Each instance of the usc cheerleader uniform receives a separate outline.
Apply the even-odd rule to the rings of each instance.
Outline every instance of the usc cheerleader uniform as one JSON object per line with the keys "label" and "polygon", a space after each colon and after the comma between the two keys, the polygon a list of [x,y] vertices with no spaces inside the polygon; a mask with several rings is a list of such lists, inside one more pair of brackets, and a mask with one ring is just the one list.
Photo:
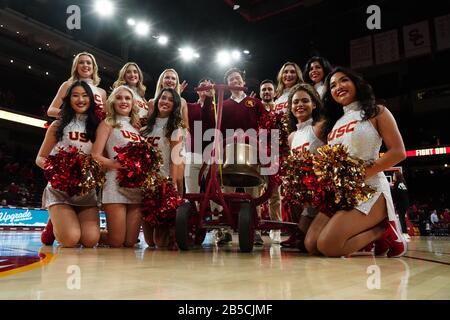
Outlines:
{"label": "usc cheerleader uniform", "polygon": [[90,87],[94,97],[95,106],[103,111],[104,111],[104,104],[102,98],[101,92],[98,87],[93,84],[93,80],[91,79],[82,79],[82,81],[85,81],[89,86]]}
{"label": "usc cheerleader uniform", "polygon": [[[304,151],[308,150],[314,154],[318,148],[324,144],[316,135],[312,125],[313,119],[311,118],[304,122],[297,124],[297,131],[294,132],[293,140],[292,141],[291,150],[300,149],[300,151]],[[305,208],[301,214],[301,215],[313,218],[317,215],[317,208]]]}
{"label": "usc cheerleader uniform", "polygon": [[280,97],[277,98],[274,103],[275,103],[275,105],[274,109],[275,113],[282,113],[280,112],[287,113],[288,111],[288,99],[290,91],[290,89],[285,89]]}
{"label": "usc cheerleader uniform", "polygon": [[321,99],[323,99],[325,92],[325,86],[323,82],[324,81],[320,81],[319,83],[314,84],[314,87],[316,91],[319,95]]}
{"label": "usc cheerleader uniform", "polygon": [[[379,159],[379,153],[382,142],[382,139],[370,120],[362,120],[360,102],[356,101],[344,107],[344,115],[338,120],[328,136],[328,145],[342,144],[348,147],[349,153],[352,157],[358,158],[367,161]],[[376,191],[372,197],[368,200],[359,204],[356,209],[367,215],[381,194],[385,197],[388,216],[389,221],[397,221],[389,184],[388,180],[383,172],[379,172],[364,182]],[[396,231],[401,235],[401,230]],[[396,226],[400,225],[396,222]]]}
{"label": "usc cheerleader uniform", "polygon": [[148,111],[148,107],[144,97],[141,96],[137,93],[136,88],[125,85],[127,87],[133,92],[133,97],[135,101],[135,104],[138,108],[139,113],[138,114],[140,119],[145,118],[146,118],[149,116]]}
{"label": "usc cheerleader uniform", "polygon": [[162,157],[162,164],[160,168],[160,173],[162,177],[169,177],[170,173],[171,153],[170,140],[166,136],[166,126],[169,119],[168,117],[166,118],[157,118],[153,128],[152,132],[148,134],[145,138],[155,147],[159,149]]}
{"label": "usc cheerleader uniform", "polygon": [[313,119],[310,119],[297,125],[297,131],[294,132],[293,140],[292,141],[291,150],[298,149],[302,151],[308,150],[312,153],[316,153],[317,149],[324,144],[315,134],[312,125]]}
{"label": "usc cheerleader uniform", "polygon": [[[88,138],[86,132],[86,124],[87,114],[75,114],[75,116],[69,124],[67,124],[63,131],[62,140],[57,143],[50,153],[50,155],[54,155],[58,152],[60,148],[66,148],[70,146],[73,146],[77,148],[82,152],[89,154],[91,153],[92,143]],[[93,190],[85,196],[69,196],[66,192],[60,191],[52,187],[49,182],[43,192],[42,201],[42,205],[44,208],[48,208],[53,205],[60,204],[65,204],[73,206],[97,206],[97,198],[95,190]]]}
{"label": "usc cheerleader uniform", "polygon": [[[121,188],[116,178],[117,176],[117,170],[113,169],[106,172],[106,181],[102,193],[102,203],[105,204],[113,203],[132,204],[137,204],[141,203],[141,193],[139,189]],[[142,139],[137,129],[132,126],[130,122],[130,117],[116,115],[117,122],[121,125],[117,128],[112,128],[111,132],[106,143],[107,158],[112,159],[118,154],[114,151],[114,147],[118,146],[119,147],[124,146],[130,142],[140,142]]]}

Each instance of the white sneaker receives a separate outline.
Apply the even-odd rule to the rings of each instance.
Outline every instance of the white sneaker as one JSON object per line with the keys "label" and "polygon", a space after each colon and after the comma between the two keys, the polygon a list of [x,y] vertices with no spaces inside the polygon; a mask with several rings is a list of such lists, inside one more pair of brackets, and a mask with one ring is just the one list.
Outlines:
{"label": "white sneaker", "polygon": [[216,240],[217,236],[216,235],[216,230],[211,230],[206,233],[204,241],[202,244],[202,246],[213,246],[215,245],[217,241]]}
{"label": "white sneaker", "polygon": [[260,246],[264,245],[264,242],[261,236],[261,235],[260,231],[255,231],[254,241],[254,245]]}
{"label": "white sneaker", "polygon": [[272,243],[276,244],[280,244],[281,242],[281,231],[279,230],[270,230],[269,235],[269,236],[272,241]]}

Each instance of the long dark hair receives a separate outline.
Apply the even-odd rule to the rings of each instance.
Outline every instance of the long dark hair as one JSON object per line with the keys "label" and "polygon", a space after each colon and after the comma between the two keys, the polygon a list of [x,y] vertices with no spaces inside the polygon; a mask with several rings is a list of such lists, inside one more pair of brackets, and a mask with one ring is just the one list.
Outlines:
{"label": "long dark hair", "polygon": [[160,91],[159,95],[155,99],[153,111],[147,122],[147,127],[143,130],[142,135],[145,136],[151,133],[156,122],[156,119],[159,115],[159,110],[158,105],[161,97],[164,92],[167,91],[171,93],[173,98],[173,109],[170,115],[168,120],[166,130],[167,128],[166,137],[170,140],[173,131],[181,127],[182,120],[181,119],[181,100],[180,95],[173,89],[169,88],[165,88]]}
{"label": "long dark hair", "polygon": [[93,93],[88,83],[84,81],[77,80],[70,86],[64,98],[60,113],[61,117],[60,124],[56,132],[56,137],[58,141],[62,140],[64,128],[73,120],[76,114],[74,110],[71,106],[70,100],[72,92],[74,88],[79,86],[83,87],[87,94],[89,98],[89,107],[86,112],[87,116],[86,123],[86,132],[87,136],[92,143],[95,142],[96,136],[96,130],[99,124],[99,120],[94,112],[96,107],[94,98]]}
{"label": "long dark hair", "polygon": [[298,84],[291,88],[290,93],[288,99],[288,127],[289,133],[296,131],[296,126],[298,121],[292,112],[292,102],[294,94],[299,91],[303,91],[307,93],[313,103],[317,107],[312,110],[312,117],[313,121],[312,125],[313,125],[320,120],[322,111],[322,102],[317,92],[312,85],[305,83]]}
{"label": "long dark hair", "polygon": [[332,67],[330,63],[326,58],[318,56],[313,56],[315,57],[310,58],[305,65],[303,75],[304,81],[312,85],[316,84],[310,79],[309,73],[311,69],[311,64],[314,62],[318,62],[322,67],[324,74],[324,80],[327,76],[332,70]]}
{"label": "long dark hair", "polygon": [[327,136],[332,130],[336,122],[343,114],[343,106],[337,103],[331,95],[330,82],[332,76],[338,72],[341,72],[348,76],[355,86],[356,90],[356,95],[355,99],[361,103],[361,116],[363,120],[368,120],[378,115],[379,111],[371,85],[359,75],[352,70],[341,67],[336,67],[333,71],[329,73],[325,80],[325,93],[323,99],[323,114],[325,122],[323,126],[322,134],[321,138],[323,141],[327,141]]}

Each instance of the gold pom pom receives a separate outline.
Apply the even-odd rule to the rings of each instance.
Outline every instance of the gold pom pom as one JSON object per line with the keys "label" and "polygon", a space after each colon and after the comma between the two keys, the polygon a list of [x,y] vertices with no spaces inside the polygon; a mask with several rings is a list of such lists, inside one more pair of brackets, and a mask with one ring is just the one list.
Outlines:
{"label": "gold pom pom", "polygon": [[349,155],[348,148],[340,144],[334,145],[325,145],[317,149],[318,154],[314,158],[313,163],[313,167],[320,183],[327,185],[334,195],[334,210],[350,210],[354,208],[361,202],[367,201],[373,196],[374,190],[365,184],[365,163],[363,160],[354,158]]}
{"label": "gold pom pom", "polygon": [[85,195],[94,190],[98,187],[102,187],[105,182],[105,174],[102,169],[100,163],[94,159],[91,155],[86,155],[83,164],[81,171],[82,173],[82,180],[78,187],[81,187],[81,191],[80,195]]}
{"label": "gold pom pom", "polygon": [[282,194],[286,202],[294,206],[300,206],[312,202],[314,195],[317,179],[313,170],[313,155],[308,151],[292,150],[292,152],[282,164],[283,168],[282,169],[283,173],[282,178]]}

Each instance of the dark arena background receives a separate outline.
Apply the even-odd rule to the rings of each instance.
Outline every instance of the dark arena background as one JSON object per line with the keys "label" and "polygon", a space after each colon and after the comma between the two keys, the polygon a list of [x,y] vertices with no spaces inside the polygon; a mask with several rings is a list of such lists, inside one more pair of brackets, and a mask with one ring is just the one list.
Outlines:
{"label": "dark arena background", "polygon": [[[85,1],[47,0],[0,0],[0,299],[7,300],[109,300],[122,299],[183,301],[181,309],[172,304],[169,309],[173,315],[187,314],[205,316],[206,309],[194,309],[204,300],[246,300],[253,308],[227,309],[243,316],[258,310],[268,317],[282,307],[272,300],[448,300],[450,296],[450,212],[449,186],[450,180],[450,6],[448,1],[407,2],[403,1],[257,0],[126,1],[122,0]],[[148,247],[143,232],[139,232],[139,242],[130,248],[109,248],[106,243],[90,248],[66,248],[57,241],[52,245],[41,244],[41,234],[49,218],[48,210],[42,207],[42,195],[47,182],[35,160],[48,128],[55,119],[46,113],[62,83],[70,78],[73,58],[80,52],[88,52],[95,56],[101,81],[99,85],[109,95],[123,65],[130,61],[137,63],[143,72],[146,102],[154,97],[159,75],[164,69],[173,68],[187,85],[181,95],[189,104],[198,100],[196,88],[200,79],[207,77],[221,85],[226,70],[234,66],[245,71],[246,94],[254,92],[259,100],[260,82],[270,78],[276,85],[278,71],[286,61],[296,62],[304,72],[306,62],[313,56],[325,57],[334,66],[344,66],[357,72],[372,86],[377,100],[391,111],[396,121],[406,149],[406,159],[383,171],[391,183],[396,170],[404,175],[408,192],[405,235],[408,249],[401,258],[378,257],[370,250],[338,258],[310,255],[272,240],[271,228],[262,228],[263,245],[251,245],[251,250],[242,250],[242,229],[231,227],[233,241],[221,246],[222,226],[208,228],[204,241],[189,250]],[[106,233],[106,219],[101,207],[100,214],[101,233]],[[281,228],[281,241],[291,237],[290,228]],[[261,307],[270,299],[274,309]],[[384,143],[380,151],[381,157],[387,149]],[[231,94],[225,90],[225,100]],[[267,214],[267,204],[261,210]]]}

